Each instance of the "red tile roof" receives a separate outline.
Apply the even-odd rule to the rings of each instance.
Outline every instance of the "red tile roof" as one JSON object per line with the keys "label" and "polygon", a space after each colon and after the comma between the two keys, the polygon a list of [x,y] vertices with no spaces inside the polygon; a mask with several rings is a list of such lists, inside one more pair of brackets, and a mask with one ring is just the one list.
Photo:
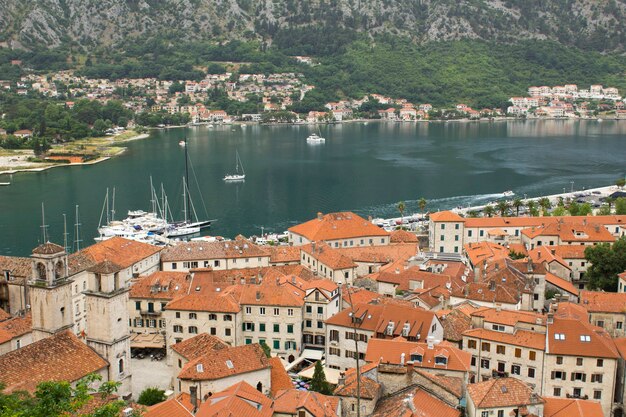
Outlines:
{"label": "red tile roof", "polygon": [[273,413],[272,401],[247,383],[242,381],[208,398],[206,402],[202,403],[199,407],[195,417],[272,417]]}
{"label": "red tile roof", "polygon": [[549,397],[544,397],[544,417],[604,417],[602,406],[600,402],[587,400]]}
{"label": "red tile roof", "polygon": [[258,257],[270,257],[270,253],[265,249],[240,235],[231,241],[203,242],[184,242],[174,246],[169,247],[162,252],[161,259],[166,262],[175,261],[188,261],[212,259],[228,259]]}
{"label": "red tile roof", "polygon": [[524,323],[532,325],[539,324],[546,325],[546,316],[535,312],[515,310],[500,310],[488,307],[483,307],[471,313],[471,317],[479,317],[490,323],[496,323],[511,326],[515,326],[519,323]]}
{"label": "red tile roof", "polygon": [[150,407],[140,415],[144,417],[193,417],[192,411],[194,406],[191,403],[190,396],[186,393],[182,393],[175,397]]}
{"label": "red tile roof", "polygon": [[431,273],[427,271],[422,271],[419,267],[416,266],[405,269],[398,268],[394,270],[387,270],[376,275],[376,281],[380,282],[389,283],[397,285],[397,289],[408,291],[415,289],[418,283],[421,283],[420,287],[425,290],[436,287],[454,288],[452,287],[461,288],[464,283],[459,279],[454,279],[448,275]]}
{"label": "red tile roof", "polygon": [[509,257],[509,249],[494,243],[483,241],[484,242],[473,243],[469,243],[463,246],[471,262],[475,267],[486,259],[497,259]]}
{"label": "red tile roof", "polygon": [[613,242],[615,238],[602,224],[560,223],[551,223],[545,225],[522,230],[522,234],[532,238],[540,236],[557,236],[563,242],[577,243],[578,242]]}
{"label": "red tile roof", "polygon": [[166,306],[166,310],[198,311],[213,312],[236,313],[241,310],[240,306],[236,298],[227,293],[199,294],[191,293],[193,294],[186,295],[169,302]]}
{"label": "red tile roof", "polygon": [[545,275],[546,282],[547,282],[571,294],[578,296],[580,290],[575,286],[571,282],[557,276],[547,271]]}
{"label": "red tile roof", "polygon": [[438,374],[433,373],[426,370],[417,368],[416,370],[414,367],[414,372],[425,378],[429,379],[433,383],[446,391],[447,391],[455,396],[460,400],[464,395],[465,393],[464,384],[465,386],[464,379],[459,377],[454,377]]}
{"label": "red tile roof", "polygon": [[541,350],[545,350],[546,340],[546,334],[523,330],[518,330],[513,334],[479,328],[468,330],[462,334],[467,337],[485,340],[534,349]]}
{"label": "red tile roof", "polygon": [[271,368],[271,373],[270,377],[271,381],[271,394],[275,397],[279,391],[286,390],[293,388],[292,380],[287,373],[281,359],[278,357],[270,357],[269,361]]}
{"label": "red tile roof", "polygon": [[28,314],[24,317],[14,317],[0,322],[0,344],[2,344],[31,332],[32,330],[32,323],[31,316],[32,315]]}
{"label": "red tile roof", "polygon": [[4,271],[8,270],[11,276],[11,277],[22,278],[30,278],[32,271],[32,259],[23,257],[0,256],[0,272],[3,276]]}
{"label": "red tile roof", "polygon": [[235,375],[240,375],[251,372],[266,369],[269,373],[270,363],[263,350],[259,344],[250,344],[233,347],[227,347],[220,349],[210,351],[199,357],[187,363],[182,369],[178,375],[178,379],[185,380],[201,381],[206,380],[215,380]]}
{"label": "red tile roof", "polygon": [[12,316],[1,308],[0,309],[0,322],[1,322],[8,319],[12,317]]}
{"label": "red tile roof", "polygon": [[328,244],[321,242],[320,242],[299,246],[301,253],[307,254],[316,259],[323,264],[334,270],[339,269],[355,268],[357,265],[348,257],[342,254],[339,250],[331,248]]}
{"label": "red tile roof", "polygon": [[417,308],[392,304],[360,304],[354,306],[354,315],[352,308],[348,308],[336,314],[327,320],[325,324],[347,327],[353,327],[353,316],[361,321],[357,325],[358,330],[366,330],[378,333],[385,333],[389,323],[394,323],[393,336],[401,336],[405,324],[409,324],[409,331],[407,337],[414,337],[424,341],[428,334],[431,325],[435,316],[433,312],[423,310]]}
{"label": "red tile roof", "polygon": [[185,272],[176,272],[158,271],[150,275],[133,280],[129,295],[130,298],[136,298],[162,300],[171,300],[180,296],[187,294],[191,283],[190,275]]}
{"label": "red tile roof", "polygon": [[541,263],[546,262],[549,264],[553,262],[557,262],[567,269],[571,269],[568,262],[567,262],[560,256],[556,254],[556,250],[546,246],[538,246],[528,252],[528,256],[536,263]]}
{"label": "red tile roof", "polygon": [[548,246],[549,249],[555,253],[555,254],[563,259],[585,259],[585,249],[588,247],[584,245],[560,245],[556,246]]}
{"label": "red tile roof", "polygon": [[405,230],[396,230],[391,232],[390,243],[418,243],[418,239],[416,234]]}
{"label": "red tile roof", "polygon": [[394,262],[403,262],[414,256],[418,253],[418,246],[413,243],[398,243],[398,244],[375,246],[366,246],[346,248],[336,248],[342,255],[346,256],[356,263],[375,263],[386,264]]}
{"label": "red tile roof", "polygon": [[626,314],[626,293],[615,293],[595,291],[581,291],[580,296],[580,302],[589,313],[609,313]]}
{"label": "red tile roof", "polygon": [[[393,395],[385,398],[378,403],[374,412],[370,417],[460,417],[461,411],[440,400],[436,397],[418,388],[413,388],[408,391]],[[412,406],[407,405],[407,401],[411,402]]]}
{"label": "red tile roof", "polygon": [[[611,337],[603,329],[591,325],[578,319],[555,317],[553,324],[548,326],[546,353],[552,354],[606,358],[618,358],[619,354]],[[559,338],[555,337],[558,333]]]}
{"label": "red tile roof", "polygon": [[323,215],[319,213],[317,218],[289,228],[290,232],[303,236],[310,241],[323,241],[352,238],[360,237],[381,236],[389,236],[389,233],[361,217],[351,212],[340,212]]}
{"label": "red tile roof", "polygon": [[436,312],[439,319],[442,324],[444,331],[444,339],[449,341],[458,342],[462,340],[462,334],[467,330],[471,329],[471,317],[462,310],[463,309],[456,308],[452,310],[440,310]]}
{"label": "red tile roof", "polygon": [[314,417],[338,417],[337,412],[339,408],[339,398],[324,395],[316,392],[308,391],[302,391],[291,388],[290,389],[281,391],[275,396],[274,403],[274,409],[275,413],[282,413],[296,416],[299,410],[305,410]]}
{"label": "red tile roof", "polygon": [[6,385],[5,391],[10,392],[21,390],[33,392],[41,381],[76,381],[91,373],[96,372],[108,366],[106,361],[69,331],[65,331],[33,343],[22,348],[0,356],[0,381]]}
{"label": "red tile roof", "polygon": [[440,212],[432,213],[429,215],[429,219],[434,222],[462,222],[466,220],[457,214],[451,211],[442,211]]}
{"label": "red tile roof", "polygon": [[299,263],[300,259],[300,251],[299,247],[295,246],[271,246],[266,249],[270,254],[270,263],[289,263],[294,262]]}
{"label": "red tile roof", "polygon": [[532,388],[520,380],[513,378],[498,378],[487,381],[467,385],[467,393],[477,409],[502,407],[521,406],[540,403],[544,401],[541,398],[533,394]]}
{"label": "red tile roof", "polygon": [[[423,357],[421,362],[413,361],[413,368],[440,370],[448,370],[466,372],[470,371],[471,354],[463,351],[446,342],[440,343],[429,349],[427,343],[409,342],[401,337],[393,339],[372,339],[368,342],[365,360],[368,362],[378,362],[387,364],[400,365],[402,354],[404,354],[404,363],[411,361],[411,353],[418,353]],[[447,364],[444,366],[435,364],[435,357],[443,357],[447,358]]]}
{"label": "red tile roof", "polygon": [[349,288],[345,288],[342,292],[342,298],[345,305],[350,306],[350,300],[355,306],[361,304],[366,304],[373,300],[377,299],[381,297],[381,295],[375,292],[362,288],[354,287]]}
{"label": "red tile roof", "polygon": [[472,228],[519,227],[517,228],[537,226],[561,222],[563,223],[582,224],[587,222],[605,225],[622,224],[626,224],[626,215],[610,215],[608,216],[564,216],[532,217],[496,217],[468,218],[464,219],[466,228]]}
{"label": "red tile roof", "polygon": [[188,360],[193,360],[205,354],[210,351],[217,350],[228,347],[228,345],[220,339],[206,333],[202,333],[190,338],[182,341],[171,346],[172,350],[173,350]]}

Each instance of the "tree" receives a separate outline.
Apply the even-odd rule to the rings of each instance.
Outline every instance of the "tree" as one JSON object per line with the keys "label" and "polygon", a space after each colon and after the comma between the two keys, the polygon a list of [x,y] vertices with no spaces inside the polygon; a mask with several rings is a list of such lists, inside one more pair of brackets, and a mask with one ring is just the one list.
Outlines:
{"label": "tree", "polygon": [[534,216],[534,217],[538,216],[537,204],[534,200],[531,200],[527,201],[526,205],[528,209],[530,216]]}
{"label": "tree", "polygon": [[397,208],[401,216],[401,226],[403,223],[403,214],[406,208],[406,206],[404,202],[402,201],[397,204]]}
{"label": "tree", "polygon": [[585,257],[587,261],[591,263],[585,275],[589,282],[590,288],[613,292],[617,290],[617,274],[626,271],[626,237],[622,236],[612,244],[605,243],[585,248]]}
{"label": "tree", "polygon": [[626,187],[626,178],[618,178],[615,183],[618,187],[623,188],[625,185]]}
{"label": "tree", "polygon": [[517,252],[513,250],[510,250],[509,253],[508,257],[514,260],[524,259],[526,256],[525,254]]}
{"label": "tree", "polygon": [[543,216],[544,215],[546,215],[548,211],[552,206],[552,205],[550,201],[547,197],[544,197],[539,200],[539,205],[542,209]]}
{"label": "tree", "polygon": [[615,202],[615,214],[620,215],[626,215],[626,198],[622,197],[619,197]]}
{"label": "tree", "polygon": [[516,216],[519,217],[519,214],[520,208],[524,206],[523,200],[519,198],[515,198],[512,203],[512,206],[515,208],[516,212]]}
{"label": "tree", "polygon": [[427,200],[423,197],[418,200],[418,206],[420,210],[422,216],[422,220],[424,217],[424,211],[427,205]]}
{"label": "tree", "polygon": [[324,371],[321,362],[317,361],[315,365],[314,372],[311,382],[310,387],[311,390],[323,394],[328,395],[332,394],[330,386],[326,379]]}
{"label": "tree", "polygon": [[137,401],[141,405],[149,406],[165,401],[166,397],[165,396],[165,391],[155,387],[148,387],[141,392]]}
{"label": "tree", "polygon": [[264,352],[267,358],[271,358],[271,348],[264,342],[266,341],[261,341],[260,345]]}
{"label": "tree", "polygon": [[615,199],[611,197],[607,197],[604,199],[604,203],[608,204],[609,212],[611,212],[613,203],[615,202]]}
{"label": "tree", "polygon": [[[6,394],[2,392],[4,387],[0,385],[0,416],[5,417],[91,417],[119,417],[122,410],[126,405],[124,401],[115,400],[111,397],[117,390],[120,384],[116,382],[103,382],[97,390],[90,388],[95,382],[103,380],[101,376],[95,374],[91,374],[77,382],[75,389],[68,381],[55,381],[43,382],[38,385],[34,395],[24,392]],[[96,397],[102,398],[104,404],[98,405],[92,409],[90,401]]]}
{"label": "tree", "polygon": [[489,217],[491,217],[495,214],[495,210],[493,206],[489,205],[488,205],[484,207],[483,212],[483,213]]}
{"label": "tree", "polygon": [[499,200],[496,206],[496,207],[499,212],[500,213],[501,217],[505,217],[507,215],[510,208],[510,206],[508,202],[504,200]]}

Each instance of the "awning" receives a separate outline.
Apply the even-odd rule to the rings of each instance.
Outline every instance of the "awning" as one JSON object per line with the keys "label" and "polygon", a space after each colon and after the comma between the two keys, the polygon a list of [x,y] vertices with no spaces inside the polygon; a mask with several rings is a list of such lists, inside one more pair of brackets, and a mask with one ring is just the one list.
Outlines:
{"label": "awning", "polygon": [[[323,364],[324,373],[328,382],[334,385],[338,384],[340,376],[340,370],[333,369],[327,367]],[[314,364],[304,369],[298,373],[299,376],[308,379],[312,379],[314,371],[315,366]]]}
{"label": "awning", "polygon": [[316,362],[322,359],[324,352],[320,350],[308,349],[304,349],[300,356],[292,362],[286,366],[286,370],[289,371],[305,360]]}
{"label": "awning", "polygon": [[163,349],[166,347],[165,342],[165,336],[159,333],[151,334],[137,333],[139,334],[133,334],[130,341],[131,345],[131,348],[144,348]]}

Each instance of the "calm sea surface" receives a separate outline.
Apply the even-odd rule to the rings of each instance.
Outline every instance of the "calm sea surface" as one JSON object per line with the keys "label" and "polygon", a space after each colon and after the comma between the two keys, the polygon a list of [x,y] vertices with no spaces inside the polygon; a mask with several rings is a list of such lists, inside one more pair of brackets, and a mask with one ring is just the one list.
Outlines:
{"label": "calm sea surface", "polygon": [[[353,123],[319,127],[320,134],[328,140],[323,145],[308,145],[305,138],[319,129],[313,126],[245,126],[196,127],[155,131],[149,139],[132,142],[123,156],[91,166],[57,168],[39,173],[13,174],[10,187],[0,187],[0,254],[25,255],[41,240],[41,203],[44,202],[51,240],[63,243],[63,213],[67,214],[70,243],[74,238],[75,206],[79,205],[83,245],[94,243],[106,189],[116,187],[116,217],[124,217],[128,209],[150,209],[149,176],[157,187],[162,183],[168,195],[173,214],[182,217],[182,178],[184,174],[184,149],[177,144],[186,135],[189,139],[188,149],[192,166],[190,186],[196,210],[200,216],[219,220],[205,233],[232,237],[239,232],[245,235],[259,234],[261,230],[281,232],[296,223],[313,218],[318,211],[352,210],[362,215],[397,217],[396,202],[406,201],[407,212],[419,211],[415,202],[422,196],[429,201],[428,210],[482,203],[497,199],[503,191],[511,189],[519,196],[536,196],[570,190],[572,180],[575,189],[607,185],[626,173],[626,121],[532,121],[480,123]],[[246,174],[246,183],[225,183],[222,179],[225,174],[234,171],[236,149],[240,155]]]}

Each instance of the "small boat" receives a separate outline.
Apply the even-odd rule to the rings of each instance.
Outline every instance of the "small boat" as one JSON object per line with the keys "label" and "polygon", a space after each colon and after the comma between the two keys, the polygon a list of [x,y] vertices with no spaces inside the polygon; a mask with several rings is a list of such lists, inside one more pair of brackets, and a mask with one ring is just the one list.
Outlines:
{"label": "small boat", "polygon": [[318,136],[315,132],[308,137],[307,138],[307,143],[312,143],[316,144],[321,143],[325,143],[325,138]]}
{"label": "small boat", "polygon": [[[235,173],[233,174],[227,174],[223,179],[223,180],[228,182],[243,181],[245,180],[245,173],[242,162],[241,161],[237,150],[236,153],[236,162]],[[241,173],[239,172],[239,168],[241,165]]]}
{"label": "small boat", "polygon": [[185,147],[186,145],[186,141],[182,140],[178,142],[180,143],[178,144],[182,147]]}
{"label": "small boat", "polygon": [[501,194],[505,197],[508,197],[513,196],[516,194],[513,191],[509,190],[506,191]]}
{"label": "small boat", "polygon": [[9,182],[0,182],[0,186],[8,186],[12,184]]}

